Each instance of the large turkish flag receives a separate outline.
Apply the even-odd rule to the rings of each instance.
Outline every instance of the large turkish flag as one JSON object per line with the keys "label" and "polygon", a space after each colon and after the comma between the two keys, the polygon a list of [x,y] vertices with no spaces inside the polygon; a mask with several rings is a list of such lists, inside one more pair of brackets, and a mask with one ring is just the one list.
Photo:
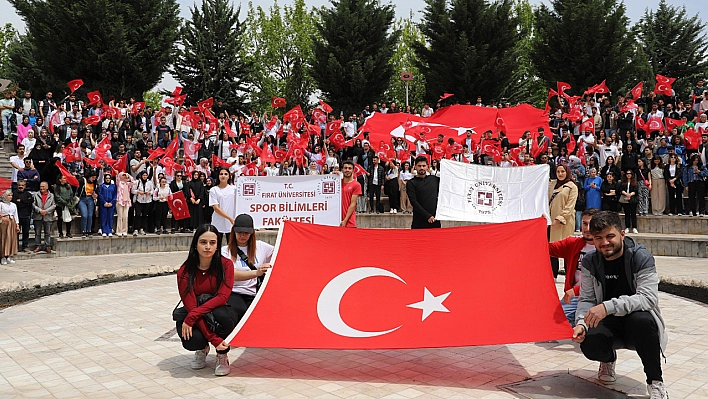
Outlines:
{"label": "large turkish flag", "polygon": [[510,142],[517,142],[527,130],[536,132],[539,127],[543,127],[548,131],[548,118],[543,109],[539,109],[527,104],[523,104],[514,107],[498,109],[468,105],[456,105],[445,107],[435,112],[431,117],[426,118],[404,113],[383,114],[375,113],[365,121],[359,130],[370,133],[370,142],[375,143],[382,140],[388,143],[391,136],[402,137],[406,134],[413,135],[401,125],[408,123],[413,129],[408,130],[425,133],[428,139],[435,138],[439,134],[443,134],[446,143],[448,138],[452,138],[458,143],[469,128],[475,134],[480,135],[487,130],[491,130],[496,133],[495,123],[498,115],[503,119],[506,129],[507,137]]}
{"label": "large turkish flag", "polygon": [[[549,262],[545,218],[518,222],[431,230],[353,229],[286,222],[281,228],[273,266],[250,309],[227,340],[234,346],[257,347],[341,349],[388,349],[508,344],[571,338],[572,331],[559,302]],[[347,245],[327,245],[335,242],[365,244],[366,252]]]}
{"label": "large turkish flag", "polygon": [[185,219],[190,217],[190,214],[185,196],[182,191],[178,191],[169,195],[167,199],[168,205],[172,213],[174,220],[180,220]]}

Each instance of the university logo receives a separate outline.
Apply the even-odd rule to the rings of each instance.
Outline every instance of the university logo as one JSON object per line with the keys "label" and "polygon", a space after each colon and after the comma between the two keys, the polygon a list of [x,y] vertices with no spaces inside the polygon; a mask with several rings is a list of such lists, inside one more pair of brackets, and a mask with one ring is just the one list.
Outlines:
{"label": "university logo", "polygon": [[487,215],[493,213],[497,208],[501,207],[504,201],[504,194],[500,187],[490,181],[476,181],[468,183],[467,192],[467,202],[476,210],[481,214]]}
{"label": "university logo", "polygon": [[322,183],[322,193],[325,194],[334,194],[336,191],[336,187],[334,182],[332,181],[326,181]]}
{"label": "university logo", "polygon": [[243,184],[243,196],[255,196],[256,194],[256,184],[252,182],[247,182]]}

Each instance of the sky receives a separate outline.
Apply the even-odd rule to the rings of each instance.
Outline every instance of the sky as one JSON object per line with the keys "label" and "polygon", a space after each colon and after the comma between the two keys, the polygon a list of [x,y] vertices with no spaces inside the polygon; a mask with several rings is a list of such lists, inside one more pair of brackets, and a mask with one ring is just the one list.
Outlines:
{"label": "sky", "polygon": [[[425,6],[424,0],[379,0],[383,3],[389,1],[395,6],[397,17],[407,17],[412,10],[415,20],[419,19]],[[624,0],[627,14],[632,23],[636,23],[644,14],[646,9],[655,10],[661,0]],[[4,26],[8,21],[20,32],[24,32],[24,23],[7,0],[0,0],[0,23]],[[703,21],[704,25],[708,24],[708,11],[701,12],[701,5],[705,6],[704,0],[666,0],[667,3],[678,7],[685,6],[689,16],[696,15]],[[189,18],[191,14],[189,8],[195,5],[195,0],[178,0],[180,7],[180,15],[184,18]],[[171,90],[178,83],[170,76],[166,76],[158,87]],[[306,5],[318,7],[327,6],[331,3],[327,0],[306,0]],[[253,0],[254,7],[260,6],[266,9],[273,4],[275,0]],[[241,19],[245,18],[248,2],[232,1],[235,6],[242,5]],[[531,5],[550,4],[550,0],[530,0]],[[278,4],[292,4],[294,1],[282,0]],[[703,30],[708,34],[708,27]]]}

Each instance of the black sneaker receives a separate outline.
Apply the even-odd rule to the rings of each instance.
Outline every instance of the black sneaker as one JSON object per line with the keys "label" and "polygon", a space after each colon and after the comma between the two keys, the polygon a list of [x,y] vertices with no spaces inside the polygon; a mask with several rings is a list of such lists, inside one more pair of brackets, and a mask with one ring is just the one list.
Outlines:
{"label": "black sneaker", "polygon": [[66,238],[73,238],[73,235],[71,233],[67,233],[66,236]]}
{"label": "black sneaker", "polygon": [[58,237],[58,238],[63,239],[64,237],[64,235],[63,234],[59,234]]}

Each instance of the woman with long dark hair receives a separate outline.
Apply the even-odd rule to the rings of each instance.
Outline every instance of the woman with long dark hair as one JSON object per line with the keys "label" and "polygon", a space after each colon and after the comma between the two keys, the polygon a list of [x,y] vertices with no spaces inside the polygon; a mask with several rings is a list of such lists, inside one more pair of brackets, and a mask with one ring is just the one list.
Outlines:
{"label": "woman with long dark hair", "polygon": [[705,204],[705,178],[708,177],[708,171],[703,165],[699,154],[694,154],[690,159],[683,171],[683,179],[684,185],[688,187],[688,195],[689,207],[688,216],[699,216],[706,213]]}
{"label": "woman with long dark hair", "polygon": [[622,177],[620,184],[620,202],[623,208],[625,217],[625,233],[628,233],[631,228],[633,233],[638,233],[637,228],[637,218],[638,188],[637,178],[632,170],[627,170]]}
{"label": "woman with long dark hair", "polygon": [[205,194],[204,182],[199,177],[201,172],[193,171],[191,176],[191,180],[187,184],[188,188],[186,191],[186,195],[190,216],[190,220],[189,224],[190,232],[192,231],[204,223],[204,214],[202,206],[203,206]]}
{"label": "woman with long dark hair", "polygon": [[682,215],[683,210],[682,197],[683,188],[684,186],[682,181],[683,175],[682,167],[679,163],[677,154],[671,154],[668,159],[668,163],[664,167],[664,177],[667,184],[669,199],[669,215]]}
{"label": "woman with long dark hair", "polygon": [[610,173],[614,174],[615,179],[619,178],[621,174],[619,169],[615,163],[615,158],[612,156],[608,156],[606,159],[605,164],[602,168],[600,172],[600,176],[605,180],[607,179],[607,175]]}
{"label": "woman with long dark hair", "polygon": [[232,292],[228,301],[229,306],[236,316],[236,324],[240,321],[255,297],[257,290],[257,278],[261,276],[271,267],[270,263],[274,250],[273,246],[257,239],[252,217],[247,214],[241,214],[236,217],[227,246],[222,246],[221,251],[222,256],[231,259],[234,265],[234,283]]}
{"label": "woman with long dark hair", "polygon": [[650,192],[652,187],[651,172],[645,159],[640,157],[637,164],[636,177],[638,184],[638,201],[637,210],[638,214],[644,216],[648,215],[649,209],[649,204]]}
{"label": "woman with long dark hair", "polygon": [[[218,356],[214,375],[221,376],[229,374],[230,368],[227,354],[230,348],[225,339],[231,332],[235,326],[234,313],[226,305],[233,288],[234,280],[234,266],[231,260],[220,254],[217,238],[218,231],[213,225],[202,225],[196,230],[190,245],[188,257],[178,271],[177,278],[179,293],[186,315],[183,320],[177,320],[176,329],[184,348],[196,353],[191,365],[194,370],[206,367],[206,358],[210,348],[209,344],[215,347]],[[209,313],[219,326],[219,331],[213,331],[204,319]]]}
{"label": "woman with long dark hair", "polygon": [[601,187],[602,197],[602,210],[607,210],[617,212],[619,211],[619,186],[615,178],[614,174],[611,173],[607,175],[606,181],[604,180]]}

